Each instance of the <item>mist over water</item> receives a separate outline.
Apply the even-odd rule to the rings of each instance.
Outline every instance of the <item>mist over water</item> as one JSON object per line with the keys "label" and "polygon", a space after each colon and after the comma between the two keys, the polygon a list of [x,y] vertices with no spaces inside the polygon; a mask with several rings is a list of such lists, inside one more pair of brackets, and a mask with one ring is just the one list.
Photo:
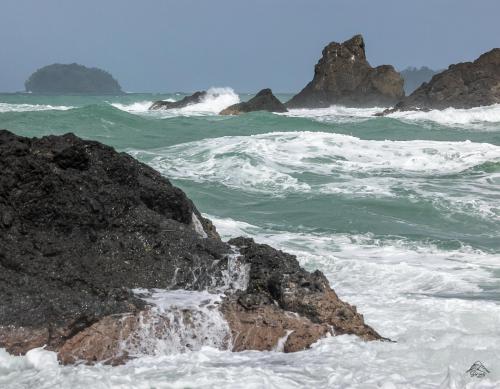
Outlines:
{"label": "mist over water", "polygon": [[[30,351],[25,357],[14,357],[0,350],[0,387],[149,388],[193,387],[226,388],[325,388],[496,388],[500,386],[500,113],[499,105],[472,109],[398,113],[385,117],[372,117],[379,109],[356,109],[339,107],[311,110],[293,110],[285,114],[258,112],[235,117],[217,116],[219,110],[250,97],[227,88],[212,88],[204,102],[180,110],[148,112],[147,108],[156,99],[180,100],[182,94],[132,94],[116,97],[0,95],[0,126],[21,135],[36,136],[73,132],[84,138],[98,140],[128,153],[155,168],[183,189],[225,238],[245,235],[296,255],[305,268],[324,272],[341,298],[357,306],[368,324],[396,343],[364,342],[350,335],[320,340],[312,349],[292,354],[276,352],[230,352],[214,340],[188,346],[179,336],[179,347],[161,342],[153,356],[144,356],[138,349],[137,358],[122,366],[58,366],[54,353],[40,349]],[[176,311],[169,301],[177,301],[177,308],[193,302],[183,296],[165,296],[160,293],[145,298],[155,299],[159,311],[174,315]],[[478,359],[492,372],[482,379],[471,378],[465,371]],[[211,317],[213,339],[224,333],[224,324],[216,316]],[[203,307],[200,318],[211,314]],[[277,95],[285,101],[290,95]]]}

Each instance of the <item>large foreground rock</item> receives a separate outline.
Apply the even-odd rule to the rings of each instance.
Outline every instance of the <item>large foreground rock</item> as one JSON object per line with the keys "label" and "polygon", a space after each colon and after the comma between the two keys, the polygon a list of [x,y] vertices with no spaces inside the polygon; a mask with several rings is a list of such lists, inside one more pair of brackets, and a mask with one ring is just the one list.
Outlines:
{"label": "large foreground rock", "polygon": [[383,65],[375,68],[371,67],[366,58],[364,41],[362,35],[357,35],[342,43],[332,42],[323,49],[322,57],[316,65],[313,79],[305,88],[285,104],[289,108],[310,108],[327,107],[335,104],[358,107],[393,105],[404,96],[403,80],[399,73],[390,65]]}
{"label": "large foreground rock", "polygon": [[149,108],[149,110],[159,110],[176,109],[183,108],[187,106],[200,103],[206,97],[207,93],[206,91],[198,91],[193,94],[189,96],[187,96],[182,99],[178,101],[166,101],[160,100],[153,103]]}
{"label": "large foreground rock", "polygon": [[259,91],[255,96],[248,101],[235,104],[228,107],[221,111],[219,115],[237,115],[242,113],[246,113],[255,111],[282,112],[287,112],[287,108],[275,97],[270,89],[264,89]]}
{"label": "large foreground rock", "polygon": [[450,65],[448,69],[432,77],[430,81],[422,85],[411,94],[396,105],[394,109],[387,111],[386,113],[397,111],[441,109],[450,108],[468,108],[491,105],[500,103],[500,48],[496,48],[484,54],[474,61]]}
{"label": "large foreground rock", "polygon": [[[185,194],[154,170],[129,156],[97,142],[83,140],[73,135],[25,138],[0,130],[0,317],[0,346],[15,354],[22,354],[32,348],[46,345],[48,349],[58,351],[60,360],[65,364],[78,361],[120,363],[131,357],[131,353],[155,353],[144,337],[144,328],[149,328],[148,338],[170,336],[175,319],[196,330],[196,315],[182,309],[178,319],[159,313],[137,294],[136,290],[171,289],[225,291],[225,297],[210,306],[225,317],[228,328],[217,344],[237,351],[246,349],[295,351],[305,348],[325,335],[354,334],[366,340],[380,339],[379,335],[365,323],[356,309],[338,298],[321,272],[309,273],[300,267],[295,257],[245,238],[234,239],[227,243],[221,241],[211,222],[203,217]],[[243,287],[240,279],[235,287],[232,281],[235,275],[245,280]]]}

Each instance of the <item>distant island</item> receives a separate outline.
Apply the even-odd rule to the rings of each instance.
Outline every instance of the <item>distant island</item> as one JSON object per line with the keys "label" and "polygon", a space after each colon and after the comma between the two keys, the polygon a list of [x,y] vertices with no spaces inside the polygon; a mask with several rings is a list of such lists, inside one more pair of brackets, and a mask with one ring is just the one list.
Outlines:
{"label": "distant island", "polygon": [[113,78],[111,74],[99,68],[91,68],[75,63],[70,64],[54,64],[43,67],[34,72],[25,83],[25,91],[40,94],[80,94],[103,95],[115,95],[124,93],[121,88],[117,80]]}
{"label": "distant island", "polygon": [[419,87],[422,83],[430,81],[433,76],[442,70],[435,71],[425,66],[423,66],[419,68],[413,67],[409,67],[401,71],[400,73],[404,80],[404,86],[405,94],[409,95]]}

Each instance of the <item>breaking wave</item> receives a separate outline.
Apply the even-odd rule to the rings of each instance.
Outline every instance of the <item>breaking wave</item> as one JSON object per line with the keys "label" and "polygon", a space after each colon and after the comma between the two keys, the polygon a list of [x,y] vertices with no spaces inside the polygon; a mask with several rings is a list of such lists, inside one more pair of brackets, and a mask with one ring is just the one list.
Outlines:
{"label": "breaking wave", "polygon": [[15,112],[29,112],[38,111],[61,110],[70,110],[76,107],[70,106],[57,106],[38,104],[19,104],[1,103],[0,101],[0,113]]}
{"label": "breaking wave", "polygon": [[[134,114],[146,115],[159,118],[166,118],[180,116],[194,116],[215,115],[225,108],[240,101],[239,96],[235,93],[233,89],[225,87],[224,88],[214,87],[207,90],[207,94],[201,102],[197,104],[193,104],[183,108],[176,109],[148,111],[153,101],[145,101],[128,104],[113,103],[112,105],[116,108]],[[176,101],[173,99],[168,99],[164,101]]]}

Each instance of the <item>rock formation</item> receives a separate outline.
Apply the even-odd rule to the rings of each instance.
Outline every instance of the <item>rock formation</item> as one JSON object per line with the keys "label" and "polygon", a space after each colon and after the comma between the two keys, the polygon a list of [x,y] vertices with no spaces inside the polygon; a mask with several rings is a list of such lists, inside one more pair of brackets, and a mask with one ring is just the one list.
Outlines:
{"label": "rock formation", "polygon": [[228,107],[221,111],[219,115],[238,115],[238,114],[256,111],[281,112],[287,112],[287,108],[275,97],[270,89],[262,89],[252,98],[248,101],[235,104]]}
{"label": "rock formation", "polygon": [[189,105],[196,104],[200,103],[205,97],[207,93],[206,91],[196,91],[193,95],[184,97],[184,98],[178,101],[162,101],[164,100],[155,101],[149,108],[149,110],[162,110],[183,108]]}
{"label": "rock formation", "polygon": [[46,66],[33,73],[25,83],[25,89],[29,92],[41,94],[81,94],[104,95],[117,95],[124,94],[118,82],[107,72],[101,69],[95,68],[90,68],[74,63],[72,64],[54,64]]}
{"label": "rock formation", "polygon": [[[26,139],[1,129],[0,134],[0,298],[0,346],[15,354],[22,354],[32,348],[46,345],[48,349],[57,351],[61,362],[72,363],[77,361],[121,363],[131,357],[127,344],[144,353],[155,352],[142,344],[141,327],[148,323],[150,337],[168,336],[172,321],[167,316],[155,313],[154,306],[137,294],[137,290],[165,289],[206,290],[225,293],[220,301],[209,305],[226,318],[229,331],[220,342],[236,351],[248,349],[268,350],[282,347],[284,351],[296,351],[306,347],[327,334],[355,334],[366,340],[382,339],[353,307],[339,299],[320,271],[309,273],[300,267],[295,257],[245,238],[237,238],[226,243],[221,240],[211,222],[203,217],[183,192],[154,170],[129,156],[97,142],[83,140],[71,134]],[[195,326],[194,315],[182,309],[183,320],[189,326]],[[235,287],[232,280],[243,275],[244,286]]]}
{"label": "rock formation", "polygon": [[500,48],[496,48],[484,54],[474,61],[450,65],[448,69],[434,76],[428,83],[424,83],[409,96],[400,101],[393,109],[383,112],[388,113],[396,111],[442,109],[451,107],[456,108],[470,108],[478,106],[485,106],[500,103]]}
{"label": "rock formation", "polygon": [[393,105],[404,96],[403,85],[403,80],[399,73],[390,65],[383,65],[375,68],[371,67],[366,58],[364,41],[362,35],[357,35],[342,43],[332,42],[323,49],[322,57],[316,65],[313,80],[300,92],[285,104],[288,108],[312,108],[327,107],[334,104],[359,107]]}

